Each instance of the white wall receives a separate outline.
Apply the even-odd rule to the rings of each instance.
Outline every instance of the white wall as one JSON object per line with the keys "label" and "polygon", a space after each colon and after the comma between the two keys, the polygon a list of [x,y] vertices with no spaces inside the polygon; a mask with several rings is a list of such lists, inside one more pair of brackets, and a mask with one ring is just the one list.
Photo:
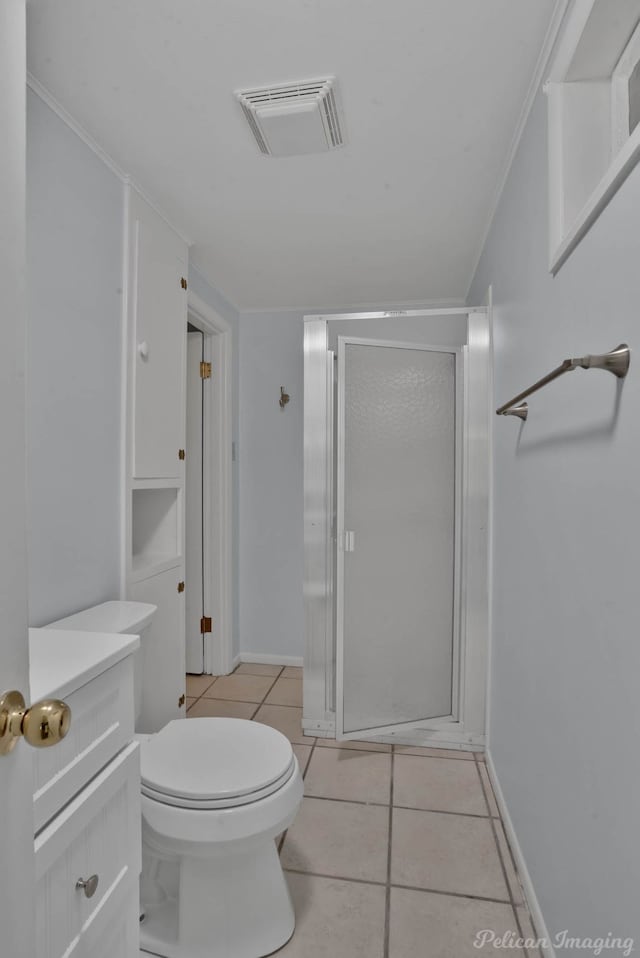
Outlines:
{"label": "white wall", "polygon": [[27,111],[28,423],[29,596],[31,625],[43,624],[80,608],[117,596],[119,588],[120,375],[123,209],[122,184],[70,129],[36,96],[29,91]]}
{"label": "white wall", "polygon": [[[303,560],[303,312],[281,312],[242,313],[240,320],[240,419],[239,423],[240,511],[240,650],[246,652],[271,655],[303,657],[304,653]],[[405,339],[439,345],[456,345],[466,342],[466,316],[428,320],[394,319],[379,323],[369,320],[331,323],[333,334]],[[281,384],[292,397],[284,412],[278,403]]]}
{"label": "white wall", "polygon": [[[285,656],[302,656],[304,639],[302,502],[303,490],[303,329],[302,312],[270,313],[240,314],[239,488],[240,504],[239,574],[240,578],[240,651]],[[291,396],[289,403],[283,411],[278,403],[281,384]]]}
{"label": "white wall", "polygon": [[[28,357],[29,475],[28,488],[30,569],[29,580],[30,624],[39,625],[119,594],[120,531],[120,441],[123,199],[123,183],[38,96],[29,90],[27,118],[27,223],[29,352]],[[234,358],[233,435],[237,435],[238,407],[238,312],[192,267],[189,276],[190,287],[232,325]],[[234,645],[238,649],[238,515],[237,470],[234,463]]]}
{"label": "white wall", "polygon": [[[640,354],[636,348],[627,380],[619,391],[614,377],[600,371],[574,371],[530,398],[529,421],[522,427],[517,419],[495,419],[494,559],[493,640],[491,687],[490,747],[504,794],[548,928],[553,935],[565,929],[578,936],[631,935],[640,943],[637,895],[640,882],[638,823],[640,712],[640,587],[640,442]],[[491,282],[495,305],[496,405],[506,401],[569,356],[608,350],[622,341],[639,347],[640,173],[638,166],[554,280],[547,271],[547,139],[544,95],[538,95],[470,291],[470,301],[479,302]]]}

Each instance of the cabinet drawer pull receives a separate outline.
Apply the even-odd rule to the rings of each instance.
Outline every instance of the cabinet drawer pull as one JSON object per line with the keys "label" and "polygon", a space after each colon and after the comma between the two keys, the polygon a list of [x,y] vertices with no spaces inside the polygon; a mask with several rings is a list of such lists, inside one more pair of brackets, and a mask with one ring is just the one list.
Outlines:
{"label": "cabinet drawer pull", "polygon": [[92,898],[96,891],[99,883],[99,876],[95,874],[86,879],[79,878],[76,883],[76,889],[83,889],[86,898]]}

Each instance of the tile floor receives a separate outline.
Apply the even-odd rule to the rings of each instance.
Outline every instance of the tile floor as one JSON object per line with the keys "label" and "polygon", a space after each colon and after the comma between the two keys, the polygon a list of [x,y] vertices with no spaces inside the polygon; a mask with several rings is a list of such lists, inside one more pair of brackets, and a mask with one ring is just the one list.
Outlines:
{"label": "tile floor", "polygon": [[[504,954],[504,949],[473,947],[476,932],[491,928],[498,936],[535,937],[482,756],[452,751],[352,742],[346,744],[302,734],[302,668],[241,664],[231,676],[187,676],[187,716],[230,716],[258,720],[283,732],[292,743],[304,775],[305,798],[294,824],[280,841],[281,858],[295,904],[298,925],[292,940],[276,954],[285,958],[468,958]],[[508,948],[511,958],[539,958],[538,951]]]}

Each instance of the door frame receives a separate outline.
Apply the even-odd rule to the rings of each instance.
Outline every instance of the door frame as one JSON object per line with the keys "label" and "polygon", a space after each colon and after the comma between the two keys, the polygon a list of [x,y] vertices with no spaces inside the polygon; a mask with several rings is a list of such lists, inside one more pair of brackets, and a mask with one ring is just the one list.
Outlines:
{"label": "door frame", "polygon": [[185,662],[186,672],[196,674],[204,673],[204,650],[206,635],[201,632],[201,617],[209,612],[204,603],[204,472],[203,452],[204,442],[203,402],[205,398],[205,381],[202,377],[201,363],[205,358],[205,345],[208,335],[188,321],[187,330],[185,392],[186,413],[185,446],[186,453],[184,481],[184,580],[190,584],[185,593]]}
{"label": "door frame", "polygon": [[374,737],[380,741],[451,748],[482,749],[485,743],[489,628],[490,514],[489,503],[492,425],[492,317],[490,307],[457,307],[312,315],[304,316],[304,550],[305,644],[303,728],[313,736],[334,737],[336,726],[334,694],[335,658],[335,596],[334,592],[333,413],[334,364],[329,351],[328,323],[336,321],[442,317],[465,314],[468,318],[467,345],[463,347],[465,409],[462,441],[466,466],[462,491],[461,596],[460,627],[466,642],[461,642],[459,720],[434,727],[434,723],[422,723],[417,730]]}
{"label": "door frame", "polygon": [[[210,674],[228,674],[232,668],[233,589],[232,544],[232,329],[228,322],[200,297],[188,289],[188,321],[204,333],[204,360],[213,364],[212,389],[205,390],[203,432],[205,439],[203,454],[203,527],[204,595],[205,607],[214,620],[214,633],[205,635],[204,650],[204,672]],[[217,448],[205,440],[216,423]]]}
{"label": "door frame", "polygon": [[[465,636],[460,627],[461,613],[461,556],[463,512],[462,492],[466,466],[464,457],[465,399],[465,376],[464,349],[459,346],[436,346],[420,343],[349,336],[338,336],[338,390],[337,419],[336,546],[335,551],[336,573],[335,583],[336,689],[335,711],[336,715],[336,737],[341,740],[360,739],[365,736],[405,733],[416,728],[439,728],[444,724],[457,723],[464,691],[461,672],[461,663],[464,659]],[[454,547],[451,685],[451,713],[440,716],[349,732],[344,731],[343,661],[344,657],[344,587],[344,550],[341,543],[344,527],[345,418],[344,392],[345,388],[344,349],[345,345],[357,345],[445,353],[453,356],[455,373],[454,466]]]}
{"label": "door frame", "polygon": [[[0,669],[1,681],[0,692],[19,690],[30,703],[27,616],[27,595],[28,585],[26,543],[27,517],[26,484],[26,400],[25,381],[27,318],[26,299],[26,164],[26,31],[25,0],[7,0],[0,7],[0,121],[5,137],[5,146],[0,153],[0,193],[3,215],[0,230],[0,285],[3,320],[0,324],[0,428],[4,450],[0,465],[2,543],[0,547]],[[20,740],[12,753],[0,757],[0,852],[5,878],[0,904],[0,923],[3,953],[14,956],[35,954],[35,929],[33,915],[35,880],[32,750]]]}

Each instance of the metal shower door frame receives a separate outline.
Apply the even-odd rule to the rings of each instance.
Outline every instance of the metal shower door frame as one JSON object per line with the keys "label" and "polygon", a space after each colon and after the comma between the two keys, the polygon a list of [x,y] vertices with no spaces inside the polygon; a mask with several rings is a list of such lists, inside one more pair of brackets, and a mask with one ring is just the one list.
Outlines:
{"label": "metal shower door frame", "polygon": [[[364,736],[386,735],[425,727],[430,723],[458,722],[460,709],[462,648],[463,638],[461,626],[462,567],[461,558],[463,515],[465,375],[463,348],[348,336],[338,336],[337,445],[336,520],[334,550],[336,567],[335,582],[335,663],[336,667],[335,714],[336,738],[341,740],[360,739]],[[349,345],[403,349],[452,355],[455,360],[455,388],[454,463],[455,477],[454,500],[454,545],[452,647],[452,673],[451,677],[452,713],[428,718],[422,717],[406,722],[384,725],[348,732],[344,730],[344,538],[345,531],[344,512],[345,503],[344,484],[346,451],[345,444],[345,347]]]}
{"label": "metal shower door frame", "polygon": [[423,319],[464,314],[468,319],[467,345],[463,347],[465,387],[463,521],[461,560],[462,597],[461,612],[460,684],[457,722],[425,722],[417,729],[396,735],[376,736],[377,740],[412,745],[481,749],[486,742],[489,650],[491,623],[491,470],[494,414],[492,359],[492,306],[490,289],[484,305],[477,307],[438,307],[409,310],[313,314],[304,316],[304,608],[305,622],[303,727],[307,735],[325,737],[335,736],[335,644],[334,614],[333,399],[334,367],[333,354],[329,352],[329,331],[335,321],[393,319],[397,317]]}

